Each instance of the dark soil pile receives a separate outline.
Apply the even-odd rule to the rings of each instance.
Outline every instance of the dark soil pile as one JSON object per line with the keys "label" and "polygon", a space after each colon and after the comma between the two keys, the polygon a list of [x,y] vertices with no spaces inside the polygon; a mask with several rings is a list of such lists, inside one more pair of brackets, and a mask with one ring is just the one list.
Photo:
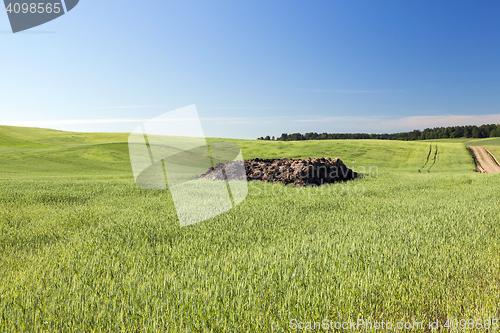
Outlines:
{"label": "dark soil pile", "polygon": [[[286,184],[294,184],[299,186],[314,185],[319,185],[341,181],[351,180],[360,177],[357,173],[346,167],[340,159],[327,158],[289,159],[284,158],[278,159],[256,159],[243,161],[247,180],[278,182]],[[211,168],[199,178],[203,179],[222,180],[226,179],[233,180],[245,180],[242,172],[243,166],[241,160],[236,162],[222,163],[217,164],[215,168]]]}

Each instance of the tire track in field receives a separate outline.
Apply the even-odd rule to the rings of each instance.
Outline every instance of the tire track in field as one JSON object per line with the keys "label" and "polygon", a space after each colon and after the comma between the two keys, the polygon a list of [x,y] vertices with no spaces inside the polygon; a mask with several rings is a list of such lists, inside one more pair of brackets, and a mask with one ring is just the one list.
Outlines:
{"label": "tire track in field", "polygon": [[437,160],[438,152],[438,146],[436,143],[435,149],[436,147],[434,156],[433,160],[433,164],[429,167],[428,172],[430,172],[430,170],[435,164]]}
{"label": "tire track in field", "polygon": [[484,146],[485,151],[489,154],[490,158],[498,165],[500,166],[500,163],[494,155],[485,147]]}
{"label": "tire track in field", "polygon": [[430,144],[430,147],[429,152],[427,156],[427,159],[425,163],[418,171],[420,173],[422,169],[424,169],[427,164],[428,164],[432,150],[432,144]]}
{"label": "tire track in field", "polygon": [[476,164],[477,172],[484,173],[500,173],[500,162],[496,159],[494,155],[485,148],[481,146],[470,146],[468,147],[474,155],[474,159]]}

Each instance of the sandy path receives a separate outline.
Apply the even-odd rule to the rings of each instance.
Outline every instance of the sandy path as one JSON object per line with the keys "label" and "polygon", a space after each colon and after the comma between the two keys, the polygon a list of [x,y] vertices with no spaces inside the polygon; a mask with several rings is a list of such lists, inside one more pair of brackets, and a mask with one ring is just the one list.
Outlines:
{"label": "sandy path", "polygon": [[470,148],[474,154],[476,158],[478,172],[485,173],[500,173],[500,165],[495,157],[488,151],[484,147],[478,146],[470,146]]}

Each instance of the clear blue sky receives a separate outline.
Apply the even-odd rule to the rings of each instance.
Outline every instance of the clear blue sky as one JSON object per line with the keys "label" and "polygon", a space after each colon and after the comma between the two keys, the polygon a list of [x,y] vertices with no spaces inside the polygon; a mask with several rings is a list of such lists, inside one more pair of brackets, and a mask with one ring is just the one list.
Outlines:
{"label": "clear blue sky", "polygon": [[106,1],[82,0],[72,11],[58,19],[23,33],[12,34],[6,13],[0,14],[0,124],[15,124],[83,131],[132,131],[141,121],[190,104],[196,104],[207,136],[246,138],[295,132],[393,132],[418,128],[471,123],[500,123],[500,1],[350,1],[317,0],[217,1]]}

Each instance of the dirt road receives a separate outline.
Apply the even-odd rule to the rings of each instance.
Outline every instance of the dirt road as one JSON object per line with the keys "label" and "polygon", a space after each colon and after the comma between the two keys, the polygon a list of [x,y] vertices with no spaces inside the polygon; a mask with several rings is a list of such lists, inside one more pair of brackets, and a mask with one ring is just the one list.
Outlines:
{"label": "dirt road", "polygon": [[474,153],[477,167],[477,171],[483,173],[500,173],[500,162],[496,159],[494,155],[485,148],[480,146],[470,146],[471,151]]}

